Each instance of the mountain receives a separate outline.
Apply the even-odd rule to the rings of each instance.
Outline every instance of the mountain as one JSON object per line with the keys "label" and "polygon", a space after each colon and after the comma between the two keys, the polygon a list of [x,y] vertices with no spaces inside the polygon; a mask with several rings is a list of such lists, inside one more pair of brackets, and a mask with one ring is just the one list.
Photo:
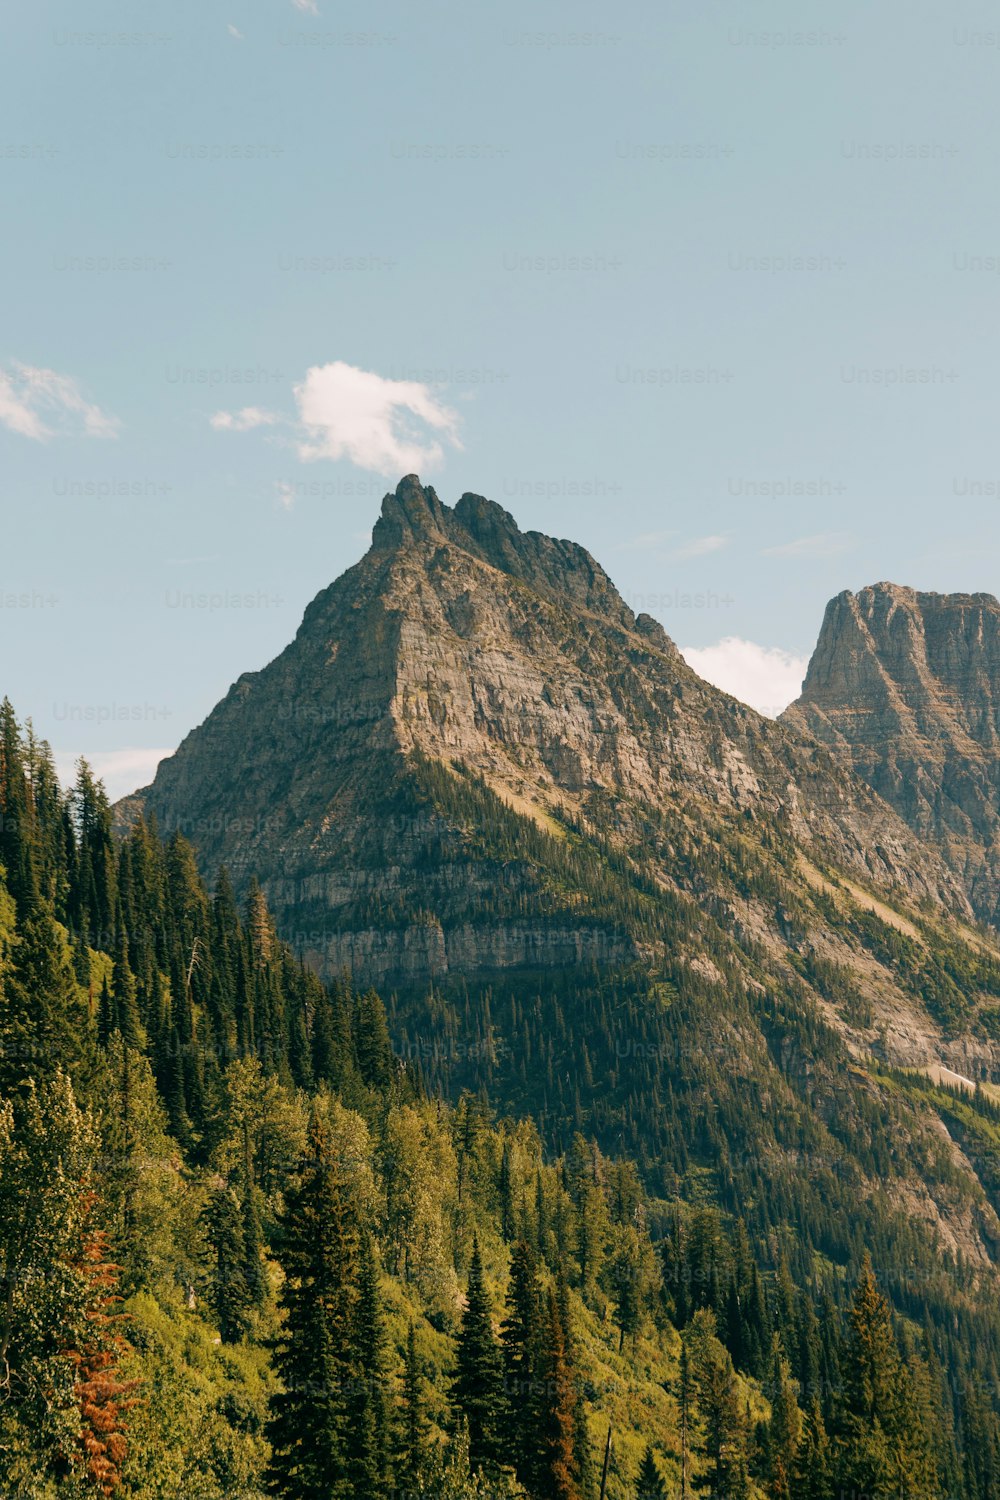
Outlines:
{"label": "mountain", "polygon": [[578,545],[519,530],[509,513],[480,496],[465,494],[452,510],[410,475],[385,499],[368,554],[310,604],[294,642],[264,670],[244,676],[120,815],[153,814],[163,832],[191,837],[209,879],[225,864],[240,891],[259,878],[282,936],[314,970],[391,988],[390,1021],[396,1045],[432,1090],[475,1089],[533,1118],[555,1148],[584,1128],[608,1151],[629,1153],[664,1197],[692,1191],[699,1173],[726,1210],[745,1212],[758,1235],[785,1221],[824,1227],[797,1243],[802,1275],[815,1254],[849,1264],[862,1234],[892,1255],[904,1222],[919,1221],[928,1245],[985,1268],[1000,1249],[1000,1176],[993,1167],[992,1127],[951,1108],[982,1082],[981,1107],[989,1111],[1000,1072],[1000,948],[976,926],[968,895],[954,871],[875,791],[804,727],[771,722],[696,677],[655,620],[630,612],[601,566]]}
{"label": "mountain", "polygon": [[978,918],[996,927],[1000,921],[1000,602],[989,594],[935,594],[880,582],[855,594],[845,591],[829,603],[800,698],[782,716],[789,728],[811,732],[877,791],[923,840],[936,846],[962,883]]}
{"label": "mountain", "polygon": [[[808,1215],[781,1165],[767,1159],[762,1116],[794,1118],[794,1095],[763,1056],[741,1057],[739,996],[728,997],[725,1065],[753,1106],[732,1133],[722,1072],[693,1122],[673,1142],[688,1158],[668,1202],[649,1191],[655,1163],[606,1154],[580,1130],[554,1155],[530,1117],[500,1116],[480,1090],[450,1103],[420,1086],[421,1065],[394,1054],[383,1001],[340,980],[325,987],[279,943],[257,888],[240,911],[225,878],[209,894],[182,837],[161,841],[140,819],[116,845],[106,796],[83,761],[72,789],[60,789],[51,752],[3,700],[0,714],[0,1316],[0,1495],[3,1500],[174,1500],[364,1500],[405,1496],[460,1500],[598,1500],[632,1500],[678,1493],[783,1500],[794,1494],[993,1498],[1000,1459],[1000,1320],[989,1267],[963,1264],[925,1230],[855,1194],[861,1164],[879,1174],[886,1203],[915,1144],[922,1179],[959,1202],[967,1181],[937,1140],[913,1142],[913,1077],[871,1074],[886,1104],[862,1114],[834,1178],[827,1173],[831,1137],[817,1125],[797,1135],[799,1181],[815,1172],[823,1197]],[[927,1086],[926,1099],[984,1145],[1000,1107]],[[707,1152],[743,1186],[748,1161],[767,1166],[743,1213],[716,1207]],[[678,1093],[701,1072],[696,1056],[667,1057],[636,1029],[622,1072],[654,1054]],[[716,1046],[714,1019],[705,1007],[685,1051]],[[847,1265],[826,1254],[839,1222],[852,1238]],[[659,985],[658,1007],[683,1025],[684,1001]],[[651,1101],[675,1126],[670,1088]],[[823,1038],[814,1028],[809,1053],[822,1066]],[[538,1050],[538,1029],[527,1025],[523,1050]],[[848,1214],[835,1196],[841,1183],[853,1194]],[[793,1078],[797,1059],[783,1042],[784,1069]],[[761,1200],[774,1215],[761,1233]]]}
{"label": "mountain", "polygon": [[[275,1367],[245,1368],[257,1401],[227,1391],[199,1443],[245,1428],[226,1480],[266,1461],[259,1409],[277,1411],[271,1460],[293,1467],[310,1395],[340,1388],[308,1367],[314,1312],[293,1285],[319,1215],[335,1227],[349,1191],[355,1217],[373,1223],[395,1343],[394,1378],[412,1317],[435,1398],[443,1432],[463,1389],[471,1445],[485,1454],[478,1380],[495,1378],[489,1301],[504,1295],[540,1306],[525,1278],[533,1256],[546,1265],[548,1353],[563,1440],[578,1417],[598,1441],[629,1410],[631,1462],[611,1475],[613,1500],[630,1497],[644,1441],[661,1446],[673,1489],[684,1485],[686,1436],[700,1447],[694,1478],[714,1492],[780,1500],[806,1487],[829,1437],[837,1478],[819,1493],[992,1496],[1000,1457],[1000,949],[947,860],[805,725],[772,723],[696,678],[656,622],[630,612],[599,565],[581,547],[520,530],[502,508],[468,494],[451,510],[412,476],[387,497],[367,556],[310,604],[294,642],[265,670],[245,676],[121,814],[117,845],[87,768],[65,802],[34,739],[0,715],[0,958],[0,1054],[14,1090],[63,1064],[112,1134],[100,1147],[132,1249],[137,1297],[158,1284],[142,1268],[164,1218],[154,1199],[139,1213],[118,1138],[146,1145],[146,1124],[130,1116],[140,1078],[150,1120],[162,1099],[159,1186],[177,1197],[172,1241],[160,1252],[163,1314],[139,1302],[139,1340],[155,1368],[208,1276],[226,1342],[249,1320],[261,1362],[281,1326],[276,1397],[260,1398]],[[369,1374],[381,1363],[376,1266],[336,1232],[322,1238],[364,1343]],[[29,1165],[10,1223],[48,1171],[44,1128],[35,1118],[10,1159]],[[689,1428],[679,1416],[680,1336],[701,1358],[705,1397]],[[284,1323],[250,1245],[291,1272]],[[187,1184],[202,1192],[214,1252],[198,1250],[202,1208]],[[568,1348],[578,1366],[577,1400],[564,1372]],[[874,1425],[869,1391],[891,1392]],[[188,1465],[176,1493],[202,1492]],[[44,1396],[44,1341],[32,1363]],[[62,1119],[47,1093],[39,1119]],[[25,1329],[40,1321],[22,1297]]]}
{"label": "mountain", "polygon": [[[618,882],[701,897],[702,875],[689,866],[699,843],[781,828],[798,849],[873,883],[971,915],[963,886],[886,806],[813,740],[772,723],[699,679],[652,617],[632,614],[600,565],[580,546],[519,529],[507,511],[480,496],[464,494],[452,510],[410,475],[385,499],[367,556],[311,602],[294,642],[263,671],[246,674],[129,806],[153,812],[165,832],[180,830],[195,842],[206,874],[226,864],[239,889],[258,876],[284,937],[324,974],[350,968],[361,978],[395,983],[498,970],[620,963],[664,946],[647,921],[609,921],[608,903],[580,888],[595,878],[606,883],[611,849]],[[518,821],[523,850],[491,847],[484,833],[508,810]]]}
{"label": "mountain", "polygon": [[[710,1209],[658,1204],[640,1186],[635,1167],[579,1136],[562,1160],[548,1158],[531,1120],[498,1119],[481,1096],[449,1105],[419,1089],[416,1070],[393,1055],[382,1000],[304,972],[277,939],[258,891],[241,914],[225,881],[210,896],[182,839],[162,842],[140,823],[114,847],[106,797],[83,763],[71,791],[59,788],[50,747],[19,725],[7,700],[0,707],[0,1267],[4,1290],[0,1327],[0,1497],[4,1500],[304,1499],[596,1500],[596,1471],[610,1425],[615,1437],[607,1500],[633,1500],[644,1451],[652,1445],[669,1477],[717,1489],[734,1460],[754,1478],[746,1500],[784,1500],[779,1472],[757,1437],[769,1423],[772,1326],[807,1373],[832,1349],[851,1359],[847,1299],[829,1309],[822,1334],[809,1295],[778,1298],[748,1251],[746,1228]],[[772,1428],[790,1462],[800,1424],[789,1371],[776,1371],[784,1401]],[[467,1328],[478,1283],[480,1304],[504,1323],[502,1356],[491,1328]],[[490,1474],[476,1473],[482,1462],[480,1379],[491,1396]],[[687,1362],[684,1446],[676,1401],[682,1329]],[[850,1439],[837,1449],[841,1468],[855,1461]]]}

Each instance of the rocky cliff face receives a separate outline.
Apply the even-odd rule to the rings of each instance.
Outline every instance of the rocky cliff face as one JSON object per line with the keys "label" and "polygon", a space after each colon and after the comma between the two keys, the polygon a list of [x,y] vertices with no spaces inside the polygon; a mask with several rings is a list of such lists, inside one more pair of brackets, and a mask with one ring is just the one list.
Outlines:
{"label": "rocky cliff face", "polygon": [[[985,1267],[1000,1243],[992,1140],[964,1127],[946,1090],[938,1113],[926,1103],[931,1081],[959,1090],[1000,1085],[1000,946],[972,929],[969,896],[952,868],[851,767],[840,740],[825,745],[800,721],[776,725],[698,679],[654,620],[631,613],[598,563],[573,544],[522,531],[501,507],[467,494],[451,509],[411,476],[386,498],[368,555],[310,603],[296,638],[265,670],[244,676],[121,815],[145,809],[195,842],[206,874],[228,864],[238,888],[259,877],[283,935],[318,969],[392,990],[391,1022],[403,1054],[417,1061],[432,1087],[485,1091],[504,1108],[532,1106],[544,1131],[588,1130],[656,1170],[672,1156],[665,1117],[702,1182],[717,1175],[741,1210],[758,1196],[763,1174],[814,1223],[878,1212],[925,1225],[935,1247]],[[862,644],[840,668],[843,692],[880,676]],[[883,1063],[911,1070],[886,1082]]]}
{"label": "rocky cliff face", "polygon": [[836,864],[855,878],[968,913],[961,885],[879,798],[810,737],[764,719],[695,676],[655,620],[632,614],[601,567],[580,546],[519,530],[509,513],[484,498],[466,493],[452,510],[411,475],[385,500],[368,555],[310,603],[295,641],[263,671],[245,675],[128,807],[142,807],[194,840],[207,873],[226,863],[238,886],[258,875],[283,933],[325,973],[351,966],[361,978],[393,982],[508,968],[626,962],[656,943],[639,894],[608,896],[608,870],[647,891],[707,896],[697,850],[776,834],[817,861]]}
{"label": "rocky cliff face", "polygon": [[938,847],[964,886],[979,917],[996,926],[1000,920],[1000,603],[990,595],[940,595],[880,583],[855,595],[845,591],[829,604],[800,699],[782,716],[790,728],[809,731],[866,780],[928,844]]}

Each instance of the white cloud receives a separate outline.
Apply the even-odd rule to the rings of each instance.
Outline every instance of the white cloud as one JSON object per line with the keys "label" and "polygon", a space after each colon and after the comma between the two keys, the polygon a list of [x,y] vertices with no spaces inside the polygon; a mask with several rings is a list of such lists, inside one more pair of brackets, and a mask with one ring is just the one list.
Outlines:
{"label": "white cloud", "polygon": [[292,0],[294,7],[300,11],[315,15],[319,14],[318,7],[315,0]]}
{"label": "white cloud", "polygon": [[847,550],[851,544],[851,539],[844,533],[828,532],[796,539],[780,545],[764,549],[762,555],[778,557],[824,557],[837,555]]}
{"label": "white cloud", "polygon": [[769,717],[776,717],[799,695],[808,664],[808,658],[797,656],[781,648],[765,647],[737,637],[726,637],[713,647],[681,647],[683,658],[704,679]]}
{"label": "white cloud", "polygon": [[0,371],[0,421],[11,430],[20,435],[36,439],[42,439],[50,435],[37,414],[18,393],[13,381],[7,373]]}
{"label": "white cloud", "polygon": [[275,488],[279,505],[285,509],[290,509],[294,503],[295,495],[294,485],[289,481],[280,480],[275,482]]}
{"label": "white cloud", "polygon": [[131,747],[117,750],[88,752],[54,750],[54,757],[57,773],[64,788],[75,782],[77,761],[83,753],[95,775],[104,783],[109,799],[113,802],[150,783],[161,760],[173,754],[173,748],[154,749]]}
{"label": "white cloud", "polygon": [[246,407],[234,413],[220,411],[212,415],[209,422],[214,429],[245,432],[261,426],[272,425],[279,421],[277,414],[255,407]]}
{"label": "white cloud", "polygon": [[728,544],[728,537],[721,535],[708,535],[700,538],[696,538],[673,551],[670,555],[677,560],[691,559],[707,555],[723,548]]}
{"label": "white cloud", "polygon": [[242,40],[245,39],[244,35],[236,26],[229,22],[227,28],[229,35],[236,39]]}
{"label": "white cloud", "polygon": [[115,437],[120,425],[118,420],[84,398],[75,380],[52,370],[25,365],[12,360],[10,370],[0,370],[0,422],[19,435],[43,441],[56,435],[56,429],[51,424],[54,420],[60,430],[66,430],[66,417],[81,418],[85,434],[94,437]]}
{"label": "white cloud", "polygon": [[348,459],[360,468],[390,477],[435,467],[444,457],[444,445],[460,449],[457,414],[444,404],[426,383],[395,380],[338,361],[308,369],[303,380],[293,387],[299,420],[284,419],[277,413],[250,406],[237,412],[217,411],[209,420],[215,429],[242,432],[261,426],[286,422],[295,430],[299,458],[303,461]]}
{"label": "white cloud", "polygon": [[311,368],[294,391],[306,437],[299,445],[299,456],[304,460],[348,458],[360,468],[391,476],[433,467],[443,458],[442,441],[430,435],[437,432],[451,447],[461,447],[457,434],[457,415],[442,404],[428,386],[420,382],[392,380],[339,361]]}

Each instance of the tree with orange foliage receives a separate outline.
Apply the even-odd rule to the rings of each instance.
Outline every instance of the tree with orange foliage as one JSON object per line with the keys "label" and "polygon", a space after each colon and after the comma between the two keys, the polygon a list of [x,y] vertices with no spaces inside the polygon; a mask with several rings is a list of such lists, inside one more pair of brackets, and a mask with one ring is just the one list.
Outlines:
{"label": "tree with orange foliage", "polygon": [[539,1500],[579,1500],[580,1492],[575,1478],[574,1413],[576,1393],[567,1349],[566,1334],[558,1299],[550,1288],[547,1300],[547,1317],[542,1349],[543,1405],[541,1428],[539,1432],[540,1448]]}
{"label": "tree with orange foliage", "polygon": [[120,1379],[119,1364],[131,1347],[120,1330],[128,1315],[115,1310],[122,1300],[118,1294],[120,1267],[109,1257],[107,1232],[93,1226],[88,1213],[88,1224],[77,1264],[73,1268],[82,1283],[82,1321],[72,1346],[63,1351],[75,1368],[74,1395],[79,1411],[80,1428],[76,1452],[70,1455],[70,1464],[83,1475],[85,1483],[107,1498],[121,1483],[121,1469],[127,1450],[125,1413],[136,1404],[135,1392],[140,1382]]}

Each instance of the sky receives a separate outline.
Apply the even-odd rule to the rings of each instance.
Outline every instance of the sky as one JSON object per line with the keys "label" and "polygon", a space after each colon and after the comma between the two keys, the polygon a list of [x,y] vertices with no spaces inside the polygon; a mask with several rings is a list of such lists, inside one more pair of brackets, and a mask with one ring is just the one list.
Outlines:
{"label": "sky", "polygon": [[141,784],[242,673],[265,665],[294,634],[307,601],[364,553],[383,493],[414,470],[451,505],[467,489],[497,499],[526,527],[582,542],[605,565],[631,606],[656,615],[702,673],[770,714],[794,698],[829,597],[883,579],[927,589],[1000,592],[1000,194],[1000,23],[987,4],[932,5],[922,0],[708,0],[483,6],[318,0],[7,0],[0,68],[0,510],[0,688],[55,748],[63,768],[85,753],[118,796]]}

